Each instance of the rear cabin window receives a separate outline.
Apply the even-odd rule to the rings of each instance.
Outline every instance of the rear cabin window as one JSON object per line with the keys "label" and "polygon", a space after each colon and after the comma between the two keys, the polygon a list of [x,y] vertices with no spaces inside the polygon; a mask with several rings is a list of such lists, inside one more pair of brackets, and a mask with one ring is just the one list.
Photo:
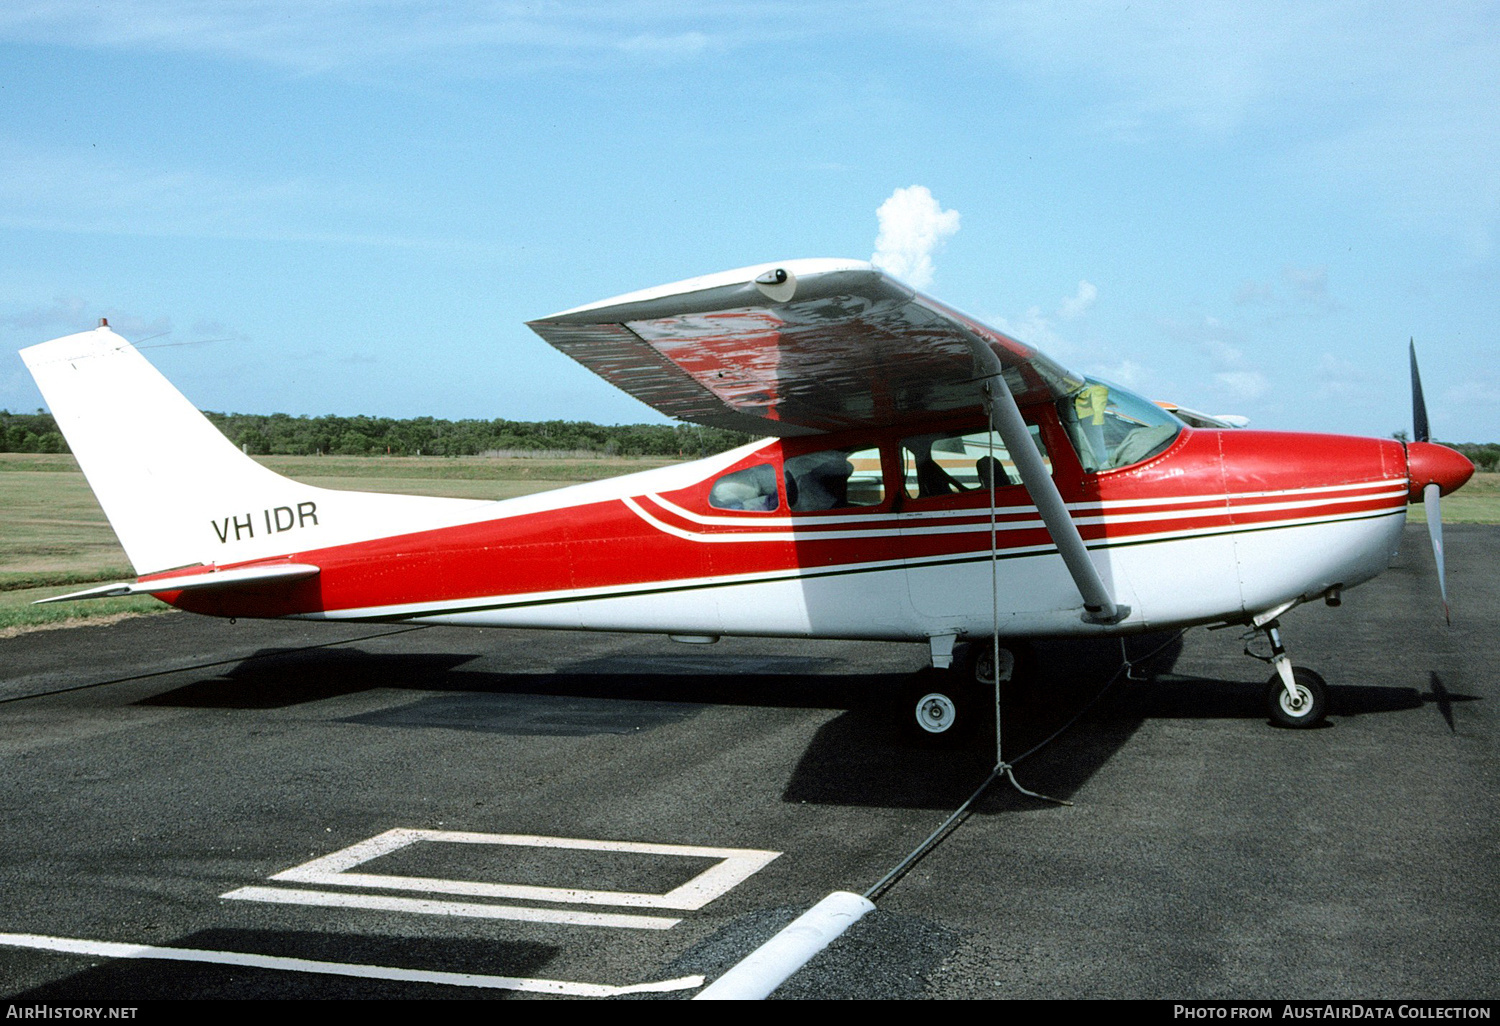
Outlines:
{"label": "rear cabin window", "polygon": [[710,490],[709,505],[719,509],[743,511],[771,511],[777,509],[779,501],[775,470],[769,464],[760,464],[725,475],[716,480]]}
{"label": "rear cabin window", "polygon": [[[995,488],[1002,488],[1022,483],[1003,441],[988,431],[970,433],[950,432],[915,436],[903,440],[903,473],[907,497],[918,499],[974,492],[988,492],[992,477]],[[1033,439],[1042,455],[1044,464],[1050,474],[1051,463],[1037,425],[1028,425]]]}
{"label": "rear cabin window", "polygon": [[885,498],[881,466],[880,451],[877,447],[857,450],[833,449],[818,451],[787,459],[784,465],[784,482],[789,507],[794,513],[879,505]]}

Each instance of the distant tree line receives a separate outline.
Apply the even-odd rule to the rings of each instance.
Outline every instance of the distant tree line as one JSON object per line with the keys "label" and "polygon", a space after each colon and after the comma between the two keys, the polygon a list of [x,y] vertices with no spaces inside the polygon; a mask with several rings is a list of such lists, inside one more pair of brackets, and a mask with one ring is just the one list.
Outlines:
{"label": "distant tree line", "polygon": [[[689,425],[604,425],[575,421],[446,420],[427,417],[400,420],[391,418],[204,413],[233,442],[253,455],[479,455],[489,452],[578,452],[628,456],[698,457],[720,452],[749,441],[752,436],[727,430]],[[51,414],[13,414],[0,409],[0,452],[65,453],[70,451]],[[1463,453],[1480,471],[1500,471],[1500,443],[1444,443]],[[1405,431],[1395,434],[1405,440]]]}
{"label": "distant tree line", "polygon": [[[720,452],[749,441],[751,436],[738,432],[692,425],[604,425],[575,421],[446,420],[429,417],[406,419],[366,417],[225,414],[205,411],[205,416],[237,446],[254,455],[479,455],[489,452],[575,452],[627,456],[698,457]],[[69,448],[50,414],[14,414],[0,410],[0,452],[67,453]]]}
{"label": "distant tree line", "polygon": [[1500,443],[1443,443],[1465,455],[1475,466],[1478,470],[1491,472],[1500,470]]}
{"label": "distant tree line", "polygon": [[11,413],[0,409],[0,452],[59,453],[66,453],[70,451],[52,416],[41,412],[32,415]]}

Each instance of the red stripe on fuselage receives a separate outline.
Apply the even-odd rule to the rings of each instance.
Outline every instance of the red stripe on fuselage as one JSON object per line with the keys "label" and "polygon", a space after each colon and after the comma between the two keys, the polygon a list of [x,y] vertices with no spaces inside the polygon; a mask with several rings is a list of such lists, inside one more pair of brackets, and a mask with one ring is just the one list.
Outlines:
{"label": "red stripe on fuselage", "polygon": [[[707,505],[709,481],[658,497],[635,497],[644,517],[618,498],[330,548],[288,554],[288,559],[322,568],[317,578],[219,593],[162,593],[161,598],[192,611],[228,616],[273,616],[470,602],[477,599],[575,592],[888,562],[957,558],[990,552],[988,509],[947,508],[922,517],[923,504],[911,503],[902,515],[879,509],[856,521],[859,510],[842,509],[819,515],[729,513]],[[1320,519],[1378,515],[1404,506],[1404,456],[1395,441],[1240,431],[1188,433],[1164,454],[1133,468],[1097,475],[1065,494],[1086,542],[1128,545],[1183,534],[1260,529]],[[997,545],[1002,553],[1049,548],[1052,543],[1033,508],[1006,510],[997,516]],[[774,443],[730,468],[781,460]],[[951,496],[952,505],[986,503],[985,495]],[[1013,487],[999,502],[1020,505],[1025,493]]]}

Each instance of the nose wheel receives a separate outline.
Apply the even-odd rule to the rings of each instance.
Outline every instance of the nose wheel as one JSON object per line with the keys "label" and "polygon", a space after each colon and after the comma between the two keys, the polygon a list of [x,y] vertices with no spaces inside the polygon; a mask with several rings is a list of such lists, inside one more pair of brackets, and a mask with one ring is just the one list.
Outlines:
{"label": "nose wheel", "polygon": [[1270,643],[1271,653],[1270,657],[1259,655],[1246,644],[1245,653],[1271,664],[1276,671],[1267,682],[1266,700],[1268,713],[1273,724],[1286,728],[1301,729],[1316,727],[1325,720],[1328,710],[1327,684],[1319,674],[1309,668],[1292,665],[1280,638],[1277,621],[1273,620],[1255,630],[1264,634]]}
{"label": "nose wheel", "polygon": [[1276,725],[1289,728],[1304,728],[1316,726],[1327,717],[1327,683],[1313,670],[1301,666],[1292,668],[1293,684],[1289,690],[1279,672],[1268,679],[1266,699],[1270,718]]}

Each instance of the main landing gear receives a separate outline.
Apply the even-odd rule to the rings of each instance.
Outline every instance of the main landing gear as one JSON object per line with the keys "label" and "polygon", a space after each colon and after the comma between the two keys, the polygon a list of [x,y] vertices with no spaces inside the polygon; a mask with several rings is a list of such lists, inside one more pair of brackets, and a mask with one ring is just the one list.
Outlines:
{"label": "main landing gear", "polygon": [[[924,670],[901,692],[900,713],[904,729],[911,740],[930,747],[950,747],[963,744],[980,733],[987,726],[993,729],[996,678],[992,645],[986,641],[955,646],[949,668]],[[1016,649],[1003,646],[1000,650],[1000,682],[1015,680],[1018,662]]]}
{"label": "main landing gear", "polygon": [[[1278,621],[1272,620],[1256,628],[1245,645],[1246,654],[1271,664],[1276,671],[1267,682],[1266,701],[1270,718],[1274,724],[1285,728],[1304,729],[1318,726],[1326,717],[1328,709],[1327,685],[1323,678],[1310,668],[1292,665],[1280,638]],[[1250,643],[1255,633],[1264,634],[1270,644],[1271,656],[1264,656],[1251,650]]]}

